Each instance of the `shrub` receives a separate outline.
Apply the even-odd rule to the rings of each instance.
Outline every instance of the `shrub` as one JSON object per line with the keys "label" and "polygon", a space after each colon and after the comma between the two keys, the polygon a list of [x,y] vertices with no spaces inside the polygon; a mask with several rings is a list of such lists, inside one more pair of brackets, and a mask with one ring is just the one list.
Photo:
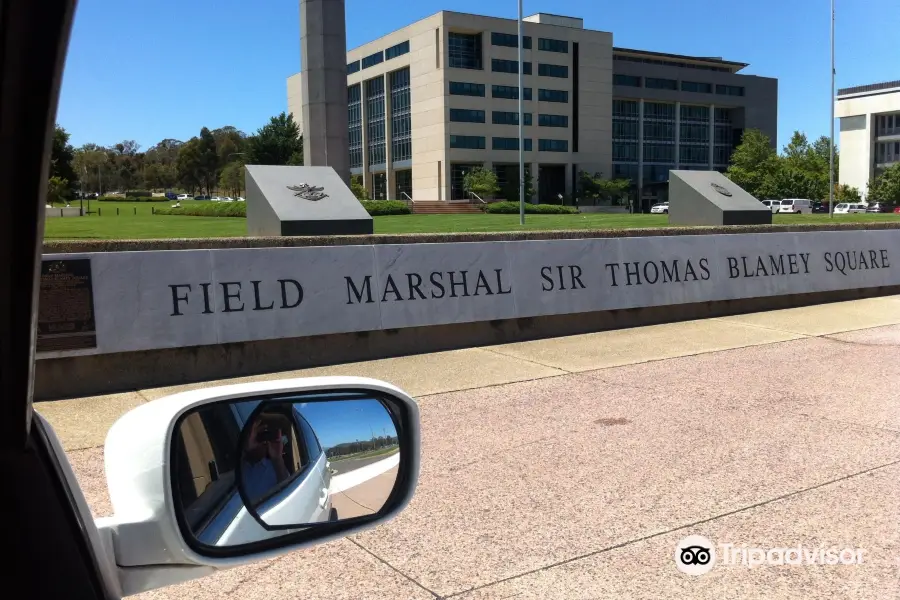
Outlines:
{"label": "shrub", "polygon": [[130,191],[125,191],[125,198],[147,198],[152,197],[152,193],[150,191],[142,190],[134,190]]}
{"label": "shrub", "polygon": [[411,210],[405,202],[399,201],[360,201],[363,206],[371,216],[400,215],[411,214]]}
{"label": "shrub", "polygon": [[227,202],[223,203],[215,202],[194,204],[179,208],[175,208],[167,207],[154,209],[154,214],[162,215],[198,216],[209,217],[246,217],[246,204],[243,202]]}
{"label": "shrub", "polygon": [[109,196],[101,196],[93,200],[103,202],[172,202],[171,199],[164,197],[131,197]]}
{"label": "shrub", "polygon": [[[524,207],[526,214],[577,214],[578,210],[574,207],[570,206],[547,204],[535,204],[525,203]],[[519,214],[520,208],[518,202],[505,202],[490,203],[484,206],[484,211],[491,214]]]}

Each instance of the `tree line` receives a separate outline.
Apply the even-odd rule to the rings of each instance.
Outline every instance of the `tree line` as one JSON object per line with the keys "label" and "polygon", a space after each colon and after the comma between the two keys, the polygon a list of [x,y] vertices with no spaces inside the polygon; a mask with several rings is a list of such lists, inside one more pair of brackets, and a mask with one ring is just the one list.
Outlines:
{"label": "tree line", "polygon": [[[759,130],[749,129],[744,133],[740,144],[733,153],[726,175],[750,194],[760,199],[802,198],[827,202],[829,198],[830,176],[829,172],[830,140],[825,135],[810,143],[806,135],[796,130],[780,155],[772,146],[770,138]],[[893,165],[867,184],[867,201],[872,202],[900,203],[900,165]],[[860,202],[862,193],[859,189],[838,183],[840,153],[835,148],[834,167],[834,197],[836,202]]]}
{"label": "tree line", "polygon": [[277,165],[303,165],[303,138],[291,114],[282,112],[250,136],[230,125],[212,130],[203,126],[198,135],[186,141],[168,138],[143,151],[137,142],[128,140],[106,147],[91,142],[76,148],[69,144],[70,134],[58,124],[54,133],[49,177],[48,198],[51,202],[62,202],[80,192],[101,194],[108,191],[147,190],[163,191],[177,189],[192,194],[212,195],[213,190],[221,190],[238,197],[244,189],[244,164]]}

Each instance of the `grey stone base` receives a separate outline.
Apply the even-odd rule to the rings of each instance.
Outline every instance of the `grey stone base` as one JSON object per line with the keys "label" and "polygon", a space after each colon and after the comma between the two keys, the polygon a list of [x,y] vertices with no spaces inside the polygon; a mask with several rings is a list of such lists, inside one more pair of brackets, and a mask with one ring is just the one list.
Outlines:
{"label": "grey stone base", "polygon": [[36,361],[34,399],[38,401],[112,393],[143,388],[165,386],[399,356],[561,336],[779,309],[880,296],[900,294],[900,286],[884,287],[676,305],[483,322],[286,339],[40,360]]}

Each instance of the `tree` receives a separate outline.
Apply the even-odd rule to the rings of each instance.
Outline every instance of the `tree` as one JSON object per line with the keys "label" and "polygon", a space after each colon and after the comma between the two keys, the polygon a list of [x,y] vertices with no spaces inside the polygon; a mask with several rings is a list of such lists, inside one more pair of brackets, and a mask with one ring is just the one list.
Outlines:
{"label": "tree", "polygon": [[368,192],[364,187],[363,180],[361,175],[352,175],[350,188],[355,197],[360,200],[370,200]]}
{"label": "tree", "polygon": [[51,150],[51,160],[49,177],[56,177],[62,180],[66,180],[67,184],[74,183],[78,178],[73,166],[74,154],[74,149],[69,143],[70,135],[66,130],[57,124],[54,131]]}
{"label": "tree", "polygon": [[775,198],[772,182],[766,180],[780,169],[778,154],[772,146],[770,138],[757,129],[748,129],[743,134],[740,145],[734,151],[731,158],[731,163],[726,172],[726,176],[739,186],[752,195],[758,198]]}
{"label": "tree", "polygon": [[857,203],[861,201],[861,194],[859,189],[846,185],[835,183],[834,190],[834,197],[836,202],[844,202]]}
{"label": "tree", "polygon": [[607,179],[603,177],[602,173],[597,172],[592,175],[582,170],[583,171],[579,171],[578,188],[579,199],[584,200],[592,200],[591,204],[596,204],[598,200],[603,201],[607,201],[611,205],[618,205],[626,195],[631,185],[630,181],[626,179]]}
{"label": "tree", "polygon": [[896,203],[900,203],[900,162],[887,168],[869,184],[868,202]]}
{"label": "tree", "polygon": [[283,112],[279,115],[271,118],[269,123],[258,130],[255,136],[246,139],[245,159],[248,164],[273,165],[303,165],[303,140],[298,127],[294,121],[292,115]]}
{"label": "tree", "polygon": [[493,170],[484,169],[483,167],[476,167],[465,173],[463,181],[463,188],[468,193],[474,194],[482,198],[487,197],[493,197],[500,189],[498,185],[497,177]]}
{"label": "tree", "polygon": [[178,152],[176,167],[176,174],[178,182],[186,189],[193,191],[202,187],[202,183],[200,151],[200,139],[195,137],[190,140],[181,146]]}
{"label": "tree", "polygon": [[69,181],[63,178],[56,176],[49,177],[47,193],[47,200],[49,204],[64,203],[69,196],[70,190]]}
{"label": "tree", "polygon": [[105,169],[105,165],[107,161],[107,155],[106,150],[94,144],[86,144],[74,151],[73,167],[76,172],[85,192],[88,193],[94,192],[101,193],[104,179],[102,173]]}
{"label": "tree", "polygon": [[232,196],[241,196],[244,189],[244,165],[237,160],[228,164],[221,172],[219,180],[219,186]]}
{"label": "tree", "polygon": [[224,169],[229,163],[241,159],[243,154],[247,136],[243,132],[232,126],[225,126],[211,131],[216,143],[216,147],[219,159],[219,165],[220,169]]}
{"label": "tree", "polygon": [[208,128],[204,127],[200,130],[200,135],[197,147],[198,156],[199,178],[206,190],[207,195],[211,195],[211,190],[218,180],[219,157],[218,156],[215,139],[211,132]]}

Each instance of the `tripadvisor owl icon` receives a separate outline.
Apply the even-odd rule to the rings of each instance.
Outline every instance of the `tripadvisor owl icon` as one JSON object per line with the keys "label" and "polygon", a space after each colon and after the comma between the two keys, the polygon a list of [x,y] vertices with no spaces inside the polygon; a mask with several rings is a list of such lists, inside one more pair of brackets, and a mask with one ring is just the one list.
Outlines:
{"label": "tripadvisor owl icon", "polygon": [[697,576],[707,573],[714,567],[716,560],[715,546],[712,541],[705,537],[698,535],[691,535],[679,541],[676,546],[674,556],[675,563],[678,570],[688,575]]}

